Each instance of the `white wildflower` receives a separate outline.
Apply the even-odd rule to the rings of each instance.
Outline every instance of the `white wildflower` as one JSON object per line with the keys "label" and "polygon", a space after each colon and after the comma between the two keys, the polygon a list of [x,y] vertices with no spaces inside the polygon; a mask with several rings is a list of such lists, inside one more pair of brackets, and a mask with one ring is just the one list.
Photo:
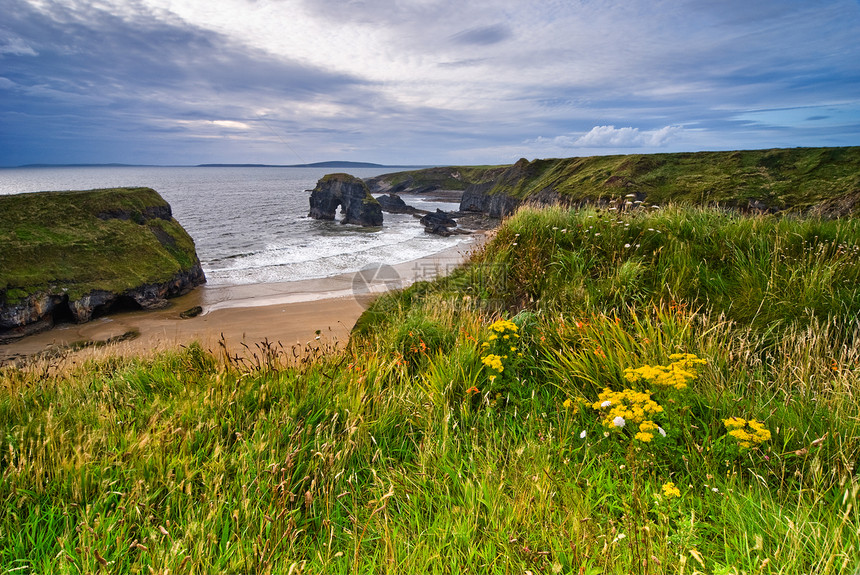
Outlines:
{"label": "white wildflower", "polygon": [[601,403],[601,408],[609,407],[612,403],[610,400],[606,400]]}
{"label": "white wildflower", "polygon": [[586,430],[582,430],[579,436],[580,439],[584,439],[585,438],[587,434]]}
{"label": "white wildflower", "polygon": [[624,427],[625,423],[626,423],[625,419],[621,416],[616,416],[613,420],[613,422],[614,426],[619,428]]}

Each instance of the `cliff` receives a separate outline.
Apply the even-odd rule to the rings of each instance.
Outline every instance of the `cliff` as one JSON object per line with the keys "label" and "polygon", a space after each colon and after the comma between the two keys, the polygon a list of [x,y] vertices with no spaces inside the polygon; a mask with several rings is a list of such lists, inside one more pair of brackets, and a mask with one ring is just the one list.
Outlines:
{"label": "cliff", "polygon": [[430,185],[464,190],[459,210],[480,212],[493,218],[511,214],[520,204],[605,205],[625,206],[676,203],[692,205],[716,205],[750,211],[771,212],[787,210],[826,217],[860,215],[860,147],[835,148],[799,148],[741,151],[622,155],[529,160],[521,159],[513,165],[497,167],[451,167],[387,174],[368,180],[371,189],[386,192],[414,191]]}
{"label": "cliff", "polygon": [[440,190],[464,190],[473,184],[491,180],[508,166],[453,166],[451,167],[437,167],[386,174],[367,179],[366,182],[372,194],[425,193]]}
{"label": "cliff", "polygon": [[0,196],[0,317],[0,341],[47,329],[57,321],[83,322],[119,309],[152,309],[166,305],[166,299],[184,293],[206,281],[192,239],[173,217],[169,204],[154,190],[147,188],[121,188],[88,191],[48,192]]}
{"label": "cliff", "polygon": [[319,180],[310,197],[310,218],[334,221],[337,209],[340,205],[343,216],[341,223],[372,227],[381,226],[383,222],[382,210],[378,201],[371,195],[367,185],[360,179],[347,174],[338,173],[326,175]]}
{"label": "cliff", "polygon": [[836,217],[860,214],[860,147],[808,148],[591,157],[527,161],[522,159],[502,172],[491,182],[476,183],[465,190],[460,210],[474,210],[498,217],[512,213],[520,203],[579,205],[589,204],[627,206],[673,203],[711,205],[761,212],[793,211],[828,217]]}

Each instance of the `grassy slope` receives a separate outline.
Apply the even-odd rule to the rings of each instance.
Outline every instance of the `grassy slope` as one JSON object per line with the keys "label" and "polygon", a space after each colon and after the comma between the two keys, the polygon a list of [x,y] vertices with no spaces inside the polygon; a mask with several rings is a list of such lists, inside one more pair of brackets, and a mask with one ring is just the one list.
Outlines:
{"label": "grassy slope", "polygon": [[[617,216],[554,209],[522,212],[505,224],[472,266],[445,279],[381,297],[360,323],[348,349],[291,363],[289,350],[260,344],[254,363],[222,366],[197,346],[147,362],[117,359],[54,370],[5,369],[0,400],[0,564],[35,571],[118,571],[273,572],[572,573],[845,573],[860,569],[860,486],[854,466],[860,451],[860,364],[858,310],[860,303],[860,229],[853,219],[829,222],[735,216],[715,211],[680,209]],[[669,364],[679,351],[706,359],[682,390],[648,385],[664,411],[653,418],[668,433],[646,442],[634,439],[635,429],[605,426],[599,406],[601,390],[640,387],[624,379],[624,369]],[[772,436],[749,449],[742,448],[722,421],[734,416],[760,421]],[[518,336],[506,340],[488,326],[501,316],[514,318]],[[506,355],[501,374],[484,364],[490,352]]]}
{"label": "grassy slope", "polygon": [[749,200],[760,200],[770,206],[781,208],[802,208],[813,205],[837,195],[860,190],[860,147],[840,148],[803,148],[723,152],[708,152],[595,157],[552,160],[538,160],[528,165],[524,179],[512,188],[497,189],[492,193],[505,192],[520,198],[549,187],[573,199],[603,197],[629,193],[644,193],[649,202],[720,203],[743,205]]}
{"label": "grassy slope", "polygon": [[464,190],[468,185],[485,181],[494,177],[500,172],[504,170],[505,166],[457,166],[455,167],[438,167],[392,173],[370,178],[369,181],[385,181],[392,187],[407,181],[411,188],[419,188],[432,185],[445,190]]}
{"label": "grassy slope", "polygon": [[[0,244],[4,245],[0,258],[0,287],[11,301],[37,291],[67,288],[72,300],[97,288],[119,292],[148,283],[167,281],[177,273],[193,266],[196,258],[193,241],[175,220],[145,219],[143,215],[147,208],[166,207],[167,203],[153,190],[146,188],[125,188],[74,192],[47,192],[0,197]],[[131,219],[99,218],[99,213],[122,211],[130,215]]]}
{"label": "grassy slope", "polygon": [[[648,203],[662,204],[667,202],[701,204],[718,203],[746,207],[749,200],[758,200],[770,207],[800,210],[846,194],[860,194],[860,147],[804,148],[742,151],[603,156],[526,161],[522,160],[502,174],[490,194],[502,193],[523,199],[549,188],[574,201],[621,197],[630,193],[642,194]],[[476,183],[499,174],[499,168],[457,167],[463,177],[457,188],[455,182],[447,183],[452,189],[465,189],[463,182]],[[441,172],[434,169],[400,173],[383,176],[394,183],[411,178],[418,184],[431,183]],[[860,200],[855,209],[860,210]]]}

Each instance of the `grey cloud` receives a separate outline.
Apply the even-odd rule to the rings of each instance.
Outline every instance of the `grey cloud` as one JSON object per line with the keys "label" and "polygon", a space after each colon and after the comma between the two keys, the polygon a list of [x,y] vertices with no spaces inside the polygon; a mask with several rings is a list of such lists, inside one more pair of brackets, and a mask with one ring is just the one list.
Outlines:
{"label": "grey cloud", "polygon": [[443,62],[437,65],[444,68],[461,68],[479,65],[488,61],[486,58],[470,58],[468,59],[463,59],[447,62]]}
{"label": "grey cloud", "polygon": [[462,45],[490,45],[499,43],[511,38],[513,34],[510,28],[505,24],[500,23],[492,25],[468,29],[457,33],[451,36],[450,39],[454,43]]}

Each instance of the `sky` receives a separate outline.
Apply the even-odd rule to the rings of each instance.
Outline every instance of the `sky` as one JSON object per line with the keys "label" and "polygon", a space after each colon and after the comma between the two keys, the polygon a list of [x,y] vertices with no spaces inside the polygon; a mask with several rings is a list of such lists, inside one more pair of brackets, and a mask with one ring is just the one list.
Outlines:
{"label": "sky", "polygon": [[39,163],[110,163],[184,165],[204,163],[298,164],[332,160],[363,161],[392,165],[467,164],[508,164],[520,159],[688,151],[860,145],[860,1],[856,0],[280,0],[0,0],[0,167]]}

